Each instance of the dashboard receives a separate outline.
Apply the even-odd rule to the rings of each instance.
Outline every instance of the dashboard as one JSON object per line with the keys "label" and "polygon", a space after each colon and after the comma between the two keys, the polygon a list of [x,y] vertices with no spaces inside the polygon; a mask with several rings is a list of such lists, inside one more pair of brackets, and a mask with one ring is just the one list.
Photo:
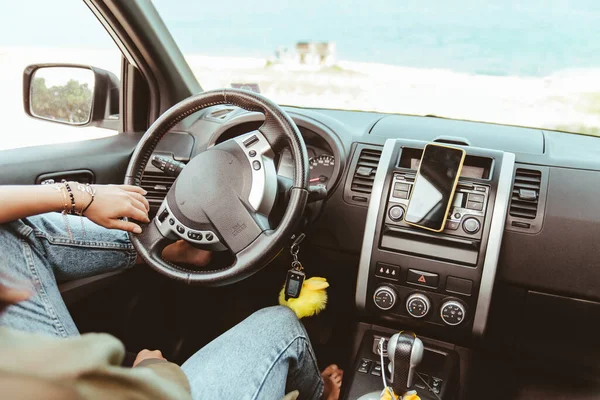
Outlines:
{"label": "dashboard", "polygon": [[[334,133],[309,121],[295,120],[306,144],[309,161],[309,185],[314,186],[321,186],[329,190],[334,188],[338,183],[341,172],[341,159],[344,153],[342,148]],[[262,114],[249,114],[250,117],[258,117],[260,120],[236,123],[225,125],[225,129],[219,130],[212,138],[208,147],[257,129],[262,125]],[[289,149],[285,149],[277,156],[276,163],[278,175],[289,179],[293,178],[293,165]],[[222,109],[213,112],[220,117],[224,116]]]}
{"label": "dashboard", "polygon": [[[327,150],[309,145],[307,145],[307,151],[309,159],[309,185],[321,186],[327,188],[333,183],[334,171],[336,163],[335,158],[327,148]],[[278,175],[292,179],[293,177],[293,165],[290,150],[284,150],[280,156],[280,158],[277,170]]]}
{"label": "dashboard", "polygon": [[[482,336],[486,330],[494,287],[499,283],[539,296],[556,296],[600,302],[596,282],[600,282],[600,256],[594,238],[600,236],[600,209],[595,201],[600,195],[600,138],[528,128],[424,117],[332,110],[320,110],[285,107],[298,126],[306,142],[309,155],[311,184],[325,186],[329,195],[317,217],[307,231],[307,243],[327,250],[344,259],[355,257],[354,272],[357,276],[356,305],[359,311],[372,320],[425,331],[436,337],[461,339]],[[468,153],[446,229],[439,233],[428,233],[407,225],[402,219],[423,147],[433,141],[461,147]],[[220,142],[256,129],[262,124],[263,115],[225,106],[206,109],[183,133],[193,137],[193,148],[187,158]],[[284,151],[276,159],[279,175],[291,177],[290,154]],[[526,303],[530,295],[521,297],[513,306],[535,312],[537,306]]]}

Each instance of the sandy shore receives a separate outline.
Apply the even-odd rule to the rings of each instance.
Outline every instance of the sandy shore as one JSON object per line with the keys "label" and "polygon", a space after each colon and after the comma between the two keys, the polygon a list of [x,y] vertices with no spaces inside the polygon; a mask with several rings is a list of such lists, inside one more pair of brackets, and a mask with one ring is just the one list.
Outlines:
{"label": "sandy shore", "polygon": [[[600,69],[566,70],[546,77],[536,78],[472,75],[444,70],[407,68],[388,65],[340,61],[335,67],[319,69],[268,63],[265,59],[249,58],[213,57],[196,55],[186,57],[191,67],[204,89],[227,87],[232,83],[258,83],[264,95],[281,104],[311,107],[361,110],[422,115],[431,114],[453,118],[486,121],[551,129],[569,129],[600,133]],[[77,49],[0,48],[0,116],[3,122],[3,136],[0,149],[20,147],[29,145],[66,142],[110,135],[112,132],[96,128],[76,128],[30,119],[22,110],[22,72],[25,66],[32,63],[55,62],[82,63],[106,69],[118,74],[120,70],[120,60],[118,51],[88,51]]]}

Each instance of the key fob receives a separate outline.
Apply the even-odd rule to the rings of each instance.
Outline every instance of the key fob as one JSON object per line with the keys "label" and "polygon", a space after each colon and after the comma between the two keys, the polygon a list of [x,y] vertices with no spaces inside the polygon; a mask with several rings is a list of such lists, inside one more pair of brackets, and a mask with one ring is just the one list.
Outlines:
{"label": "key fob", "polygon": [[305,273],[294,269],[290,269],[287,274],[285,285],[284,296],[286,301],[292,298],[299,298],[300,294],[305,277]]}

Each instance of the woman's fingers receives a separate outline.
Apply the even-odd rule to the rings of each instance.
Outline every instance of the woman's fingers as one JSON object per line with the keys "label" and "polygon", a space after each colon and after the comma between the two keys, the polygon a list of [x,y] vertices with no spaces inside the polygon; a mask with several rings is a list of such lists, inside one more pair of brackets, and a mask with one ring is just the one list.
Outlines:
{"label": "woman's fingers", "polygon": [[148,223],[150,222],[147,212],[144,207],[141,203],[136,201],[139,205],[137,207],[133,204],[128,207],[124,212],[123,217],[132,218],[138,221]]}
{"label": "woman's fingers", "polygon": [[[145,215],[145,219],[139,220],[145,222],[149,222],[148,215],[148,209],[147,209],[145,204],[137,199],[131,198],[130,200],[130,204]],[[124,215],[127,216],[129,215]]]}
{"label": "woman's fingers", "polygon": [[142,232],[142,230],[140,226],[134,223],[128,221],[118,220],[110,220],[112,221],[108,224],[107,228],[114,229],[119,229],[124,231],[131,232],[138,234]]}
{"label": "woman's fingers", "polygon": [[129,185],[119,185],[118,187],[126,191],[131,192],[138,193],[142,195],[146,195],[148,193],[142,188],[137,186]]}
{"label": "woman's fingers", "polygon": [[130,195],[130,196],[144,204],[146,211],[148,211],[150,210],[150,206],[148,201],[145,197],[138,193],[133,192],[128,194]]}

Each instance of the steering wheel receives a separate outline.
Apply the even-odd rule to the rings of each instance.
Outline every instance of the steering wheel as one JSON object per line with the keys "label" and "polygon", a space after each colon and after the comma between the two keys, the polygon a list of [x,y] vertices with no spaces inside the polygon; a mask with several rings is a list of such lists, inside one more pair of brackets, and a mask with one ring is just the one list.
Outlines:
{"label": "steering wheel", "polygon": [[[171,278],[191,284],[218,285],[230,284],[248,277],[262,268],[279,252],[290,238],[303,213],[308,197],[308,158],[305,143],[295,123],[278,105],[256,93],[237,89],[225,89],[204,92],[181,101],[161,115],[150,127],[138,143],[127,168],[125,183],[139,186],[146,166],[159,142],[170,129],[183,119],[204,108],[220,104],[230,104],[246,110],[265,114],[265,122],[259,129],[219,144],[195,156],[180,173],[160,207],[155,218],[149,224],[141,224],[142,234],[130,234],[131,242],[145,262],[159,272]],[[163,260],[161,255],[164,248],[180,238],[199,248],[216,251],[229,249],[234,254],[234,263],[228,267],[210,270],[192,270]],[[268,217],[276,200],[278,184],[274,156],[285,147],[290,149],[294,170],[293,181],[286,210],[276,228],[270,227]]]}

